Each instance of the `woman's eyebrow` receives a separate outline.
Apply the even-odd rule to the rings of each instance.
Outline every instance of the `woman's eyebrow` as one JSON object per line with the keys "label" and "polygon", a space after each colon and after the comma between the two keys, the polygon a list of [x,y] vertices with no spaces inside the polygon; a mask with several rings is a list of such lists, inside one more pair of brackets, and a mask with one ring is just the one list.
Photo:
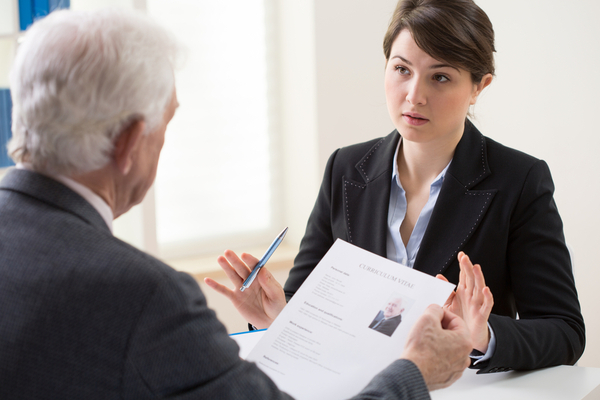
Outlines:
{"label": "woman's eyebrow", "polygon": [[[430,66],[429,69],[448,68],[450,68],[455,69],[460,75],[460,70],[456,67],[452,65],[445,63],[441,63],[439,64],[435,64]],[[401,60],[405,63],[410,66],[412,66],[412,64],[410,61],[399,55],[394,55],[396,56],[391,57],[392,59],[397,58]]]}

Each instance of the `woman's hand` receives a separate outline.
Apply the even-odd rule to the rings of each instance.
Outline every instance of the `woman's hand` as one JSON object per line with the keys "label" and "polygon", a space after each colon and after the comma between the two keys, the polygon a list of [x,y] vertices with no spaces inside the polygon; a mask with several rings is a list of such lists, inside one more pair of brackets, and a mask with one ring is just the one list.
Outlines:
{"label": "woman's hand", "polygon": [[[490,336],[487,323],[493,304],[493,297],[490,289],[486,285],[480,265],[473,265],[468,256],[463,252],[458,253],[458,259],[460,267],[460,273],[459,282],[455,291],[451,295],[444,306],[444,308],[463,318],[470,330],[473,348],[483,353],[487,352]],[[448,281],[443,275],[438,274],[437,278]]]}
{"label": "woman's hand", "polygon": [[242,292],[239,289],[250,273],[253,267],[258,263],[258,259],[249,254],[243,253],[240,259],[232,250],[226,250],[223,256],[219,256],[217,261],[235,287],[233,290],[209,278],[205,278],[204,282],[211,288],[227,297],[246,320],[259,329],[268,328],[286,304],[285,295],[282,287],[265,267],[260,270],[253,284]]}

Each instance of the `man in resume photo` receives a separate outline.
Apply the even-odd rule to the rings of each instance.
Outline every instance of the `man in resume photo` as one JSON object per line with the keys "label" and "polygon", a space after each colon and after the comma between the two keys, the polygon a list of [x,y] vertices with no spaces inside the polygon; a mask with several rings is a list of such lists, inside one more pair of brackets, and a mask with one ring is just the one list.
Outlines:
{"label": "man in resume photo", "polygon": [[381,309],[368,327],[386,335],[391,336],[401,322],[401,315],[405,308],[403,304],[403,297],[394,294],[389,300],[389,301],[382,311]]}

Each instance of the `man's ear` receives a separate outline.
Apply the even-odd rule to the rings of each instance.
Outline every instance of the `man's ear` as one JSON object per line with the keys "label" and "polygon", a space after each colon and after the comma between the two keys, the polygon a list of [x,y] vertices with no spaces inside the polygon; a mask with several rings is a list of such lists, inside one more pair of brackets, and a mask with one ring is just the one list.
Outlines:
{"label": "man's ear", "polygon": [[133,164],[133,157],[134,151],[139,143],[145,129],[145,121],[139,120],[132,123],[120,133],[115,142],[114,149],[114,161],[119,171],[124,175],[128,174]]}

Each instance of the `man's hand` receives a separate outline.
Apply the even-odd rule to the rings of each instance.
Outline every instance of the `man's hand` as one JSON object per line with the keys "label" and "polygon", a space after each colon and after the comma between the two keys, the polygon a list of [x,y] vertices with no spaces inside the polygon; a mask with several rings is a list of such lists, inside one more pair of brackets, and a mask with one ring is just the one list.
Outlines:
{"label": "man's hand", "polygon": [[472,349],[470,338],[470,333],[465,322],[458,316],[436,305],[430,305],[417,321],[408,336],[405,348],[401,358],[410,360],[419,368],[430,391],[449,386],[456,381],[470,364],[469,355]]}
{"label": "man's hand", "polygon": [[217,261],[234,286],[233,290],[209,278],[205,278],[204,282],[211,288],[227,297],[246,320],[259,329],[268,328],[281,311],[286,305],[285,295],[282,287],[265,267],[261,269],[252,285],[242,292],[239,289],[259,260],[249,254],[243,253],[240,259],[232,250],[226,250],[223,256],[219,256]]}

